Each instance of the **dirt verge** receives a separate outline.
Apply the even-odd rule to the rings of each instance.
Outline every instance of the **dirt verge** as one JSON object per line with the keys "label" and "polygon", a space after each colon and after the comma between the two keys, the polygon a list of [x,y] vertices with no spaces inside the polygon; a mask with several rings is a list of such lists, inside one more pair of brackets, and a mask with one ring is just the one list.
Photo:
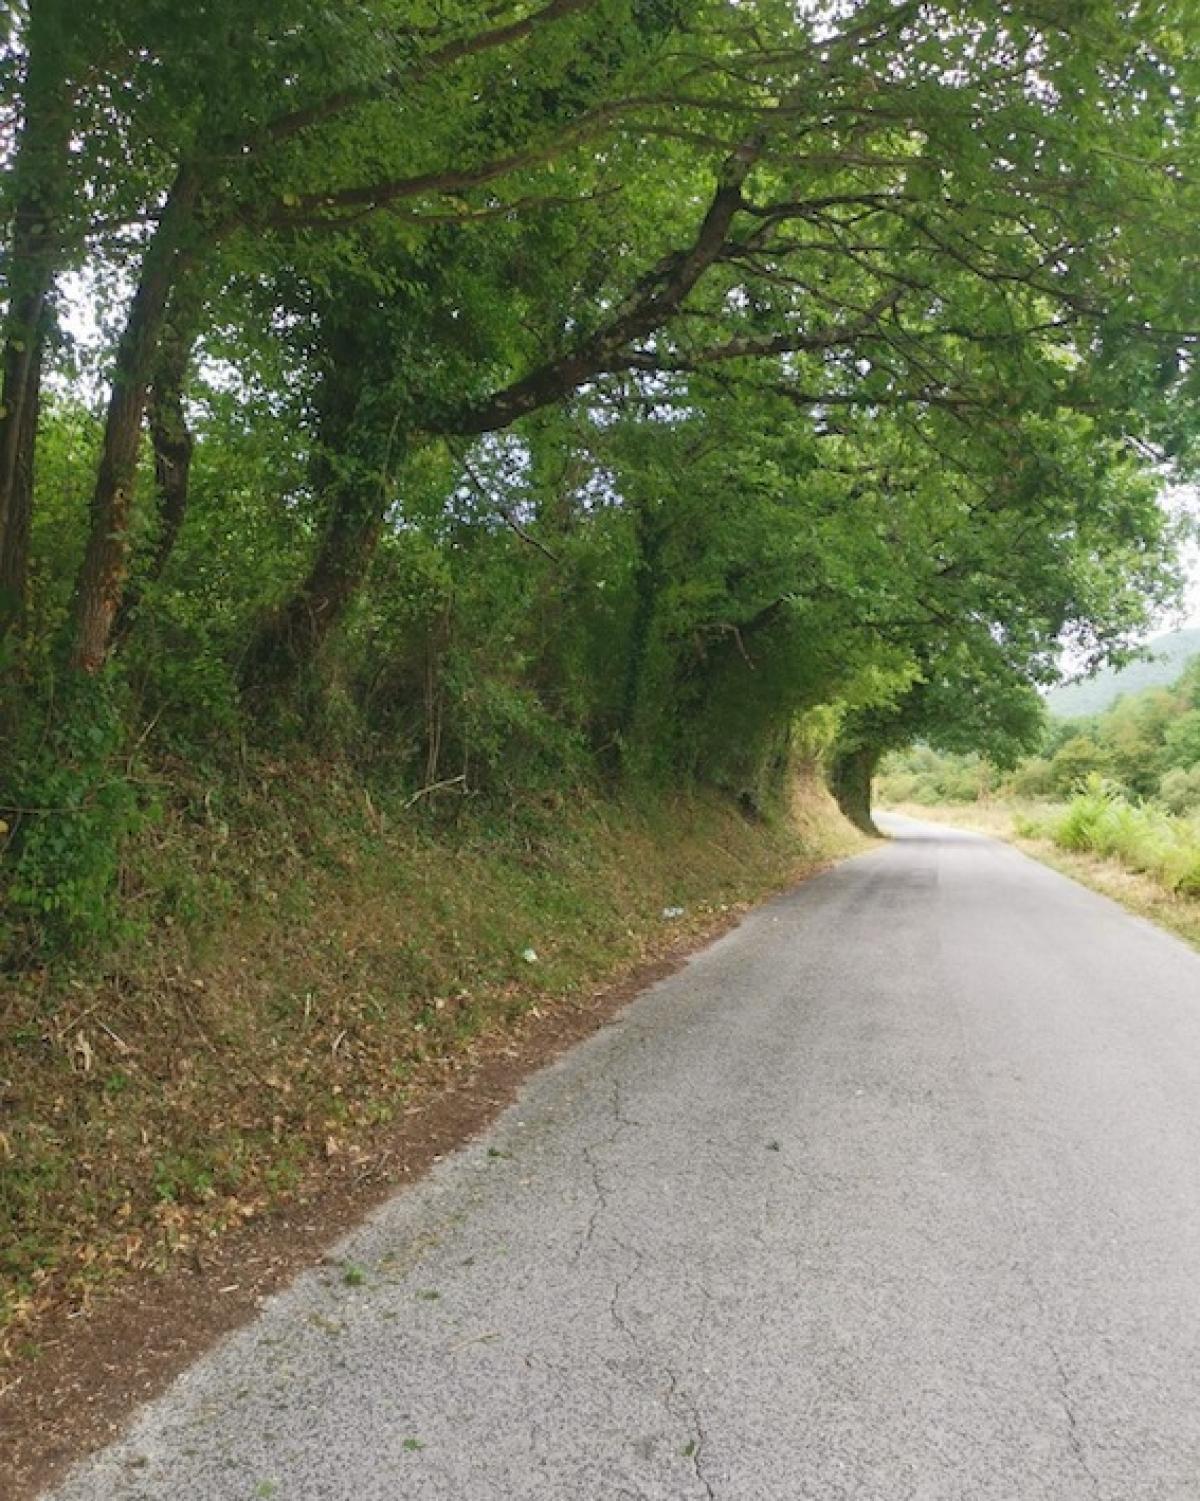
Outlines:
{"label": "dirt verge", "polygon": [[210,1250],[160,1274],[131,1277],[88,1310],[57,1310],[39,1329],[39,1357],[11,1374],[0,1396],[0,1499],[28,1501],[54,1482],[69,1466],[117,1436],[138,1406],[163,1390],[175,1376],[223,1336],[252,1319],[264,1298],[286,1285],[387,1196],[416,1179],[438,1159],[484,1129],[509,1104],[528,1075],[613,1019],[631,999],[684,964],[690,955],[736,924],[741,914],[731,912],[654,960],[641,964],[618,981],[585,997],[534,1006],[512,1029],[481,1037],[430,1070],[414,1090],[404,1116],[372,1137],[358,1155],[332,1158],[320,1166],[291,1201],[217,1240]]}

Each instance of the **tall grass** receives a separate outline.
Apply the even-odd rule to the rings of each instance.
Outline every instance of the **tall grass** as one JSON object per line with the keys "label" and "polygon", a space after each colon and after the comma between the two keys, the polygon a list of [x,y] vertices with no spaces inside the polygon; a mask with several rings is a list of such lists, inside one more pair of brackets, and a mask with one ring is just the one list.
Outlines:
{"label": "tall grass", "polygon": [[1158,805],[1132,801],[1113,785],[1094,775],[1066,805],[1030,831],[1051,839],[1057,846],[1075,852],[1089,852],[1118,862],[1132,870],[1149,875],[1168,890],[1185,897],[1200,897],[1200,817],[1173,815]]}

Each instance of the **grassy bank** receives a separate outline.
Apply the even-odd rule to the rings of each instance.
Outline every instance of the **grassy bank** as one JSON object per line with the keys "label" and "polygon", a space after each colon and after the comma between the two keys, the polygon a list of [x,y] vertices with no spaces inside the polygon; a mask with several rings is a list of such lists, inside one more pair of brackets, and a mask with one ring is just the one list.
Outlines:
{"label": "grassy bank", "polygon": [[1154,807],[1138,807],[1121,798],[1093,789],[1063,803],[1028,800],[995,800],[939,804],[887,804],[892,810],[915,818],[951,824],[1007,840],[1037,858],[1200,947],[1200,893],[1196,878],[1200,868],[1200,835],[1194,818],[1178,818]]}
{"label": "grassy bank", "polygon": [[824,793],[803,783],[791,809],[753,823],[717,796],[654,802],[581,795],[531,797],[500,810],[468,801],[385,805],[327,766],[263,765],[236,797],[195,786],[128,855],[127,908],[144,916],[103,960],[8,981],[0,1027],[0,1248],[5,1352],[18,1355],[36,1335],[38,1315],[66,1299],[81,1301],[125,1274],[161,1267],[294,1194],[331,1155],[356,1153],[436,1082],[442,1061],[541,1002],[597,986],[856,843]]}

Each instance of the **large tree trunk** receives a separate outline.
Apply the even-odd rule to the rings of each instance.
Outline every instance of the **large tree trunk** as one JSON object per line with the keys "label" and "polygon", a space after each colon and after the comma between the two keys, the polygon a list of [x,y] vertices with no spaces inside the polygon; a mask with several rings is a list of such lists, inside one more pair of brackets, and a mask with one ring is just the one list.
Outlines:
{"label": "large tree trunk", "polygon": [[180,269],[182,241],[190,229],[199,183],[185,167],[177,177],[145,256],[141,277],[119,345],[99,467],[91,505],[89,538],[75,586],[72,665],[85,673],[97,673],[107,661],[123,597],[128,568],[130,516],[148,388],[158,353],[170,295]]}
{"label": "large tree trunk", "polygon": [[12,445],[12,469],[5,487],[6,512],[0,534],[0,635],[19,622],[24,610],[28,583],[29,555],[33,508],[37,434],[40,405],[42,351],[40,334],[30,371],[22,381],[21,410],[12,432],[4,434],[0,442],[10,441]]}
{"label": "large tree trunk", "polygon": [[372,484],[368,494],[341,488],[332,498],[334,509],[305,582],[284,604],[265,619],[244,658],[241,675],[244,688],[279,689],[296,680],[314,660],[345,612],[367,574],[381,533],[386,506],[378,484]]}
{"label": "large tree trunk", "polygon": [[62,254],[62,212],[69,162],[71,107],[61,20],[45,2],[32,10],[28,31],[24,115],[13,163],[13,205],[7,261],[8,301],[0,386],[0,634],[21,615],[25,600],[42,369],[49,316],[48,299]]}
{"label": "large tree trunk", "polygon": [[153,451],[157,508],[157,532],[154,548],[137,585],[126,592],[114,629],[114,640],[120,643],[131,631],[146,586],[161,578],[180,534],[187,511],[194,440],[187,422],[184,398],[196,330],[204,302],[192,284],[186,292],[180,287],[173,300],[148,398],[149,426]]}
{"label": "large tree trunk", "polygon": [[390,364],[380,368],[372,327],[372,305],[349,298],[326,311],[322,333],[324,364],[317,414],[317,443],[311,461],[312,485],[324,504],[325,525],[307,576],[290,598],[264,619],[243,660],[241,676],[244,688],[280,690],[304,674],[343,617],[368,572],[392,497],[391,476],[402,462],[407,448],[385,395],[391,379]]}
{"label": "large tree trunk", "polygon": [[879,831],[873,821],[871,808],[872,784],[882,753],[872,747],[863,747],[836,755],[830,769],[830,786],[842,812],[856,827],[869,834],[878,836]]}

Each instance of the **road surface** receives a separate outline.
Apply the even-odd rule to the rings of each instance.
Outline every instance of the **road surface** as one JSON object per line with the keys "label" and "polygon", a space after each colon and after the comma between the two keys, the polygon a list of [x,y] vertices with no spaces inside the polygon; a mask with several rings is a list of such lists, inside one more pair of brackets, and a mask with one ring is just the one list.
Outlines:
{"label": "road surface", "polygon": [[60,1501],[425,1501],[600,1501],[691,1497],[724,1501],[1196,1501],[1200,1496],[1200,955],[1003,845],[947,829],[895,822],[896,842],[835,869],[769,905],[627,1009],[618,1022],[536,1077],[495,1129],[388,1204],[338,1249],[340,1263],[309,1273],[144,1412],[125,1440],[79,1470],[56,1494]]}

